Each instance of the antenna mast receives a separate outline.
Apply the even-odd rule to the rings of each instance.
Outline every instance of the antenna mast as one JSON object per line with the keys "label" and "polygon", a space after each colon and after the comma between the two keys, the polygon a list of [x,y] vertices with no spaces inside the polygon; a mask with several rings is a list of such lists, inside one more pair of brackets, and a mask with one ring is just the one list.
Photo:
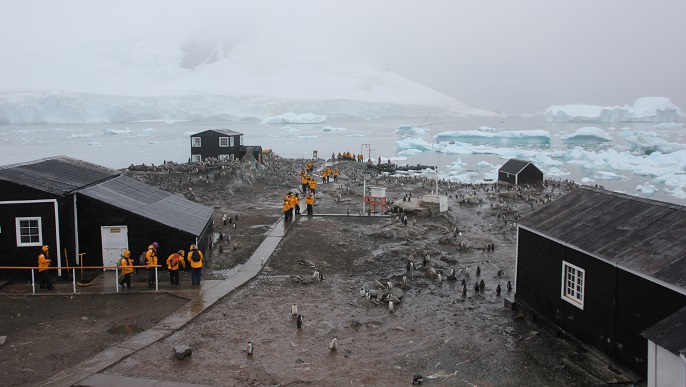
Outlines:
{"label": "antenna mast", "polygon": [[[435,194],[438,198],[438,168],[436,158],[436,150],[434,144],[434,138],[432,128],[433,125],[443,125],[443,122],[432,123],[430,122],[427,124],[423,125],[419,125],[419,127],[429,127],[432,143],[432,148],[434,152],[434,159],[435,185]],[[430,121],[430,112],[427,117],[427,121]]]}

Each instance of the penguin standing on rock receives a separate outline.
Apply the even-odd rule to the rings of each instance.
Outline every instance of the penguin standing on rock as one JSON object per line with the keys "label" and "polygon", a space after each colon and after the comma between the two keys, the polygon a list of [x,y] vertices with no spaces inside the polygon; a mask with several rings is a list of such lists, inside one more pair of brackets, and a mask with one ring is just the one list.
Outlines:
{"label": "penguin standing on rock", "polygon": [[337,338],[335,337],[333,337],[329,344],[329,349],[333,351],[337,350]]}
{"label": "penguin standing on rock", "polygon": [[508,279],[507,286],[507,291],[508,293],[511,292],[512,288],[511,282]]}
{"label": "penguin standing on rock", "polygon": [[496,295],[499,296],[500,296],[501,292],[501,287],[499,283],[496,288]]}
{"label": "penguin standing on rock", "polygon": [[476,275],[479,276],[480,276],[481,272],[480,266],[477,266],[476,271]]}
{"label": "penguin standing on rock", "polygon": [[253,346],[252,342],[249,341],[247,344],[247,346],[246,351],[248,356],[253,356]]}
{"label": "penguin standing on rock", "polygon": [[296,304],[292,304],[291,311],[292,316],[294,316],[298,315],[298,309]]}
{"label": "penguin standing on rock", "polygon": [[485,287],[485,283],[483,279],[482,278],[479,284],[479,288],[482,292],[483,291]]}
{"label": "penguin standing on rock", "polygon": [[478,293],[480,288],[479,289],[479,284],[477,281],[474,286],[474,289],[475,293]]}
{"label": "penguin standing on rock", "polygon": [[300,330],[302,328],[303,324],[303,318],[301,314],[298,314],[296,320],[296,324],[297,330]]}
{"label": "penguin standing on rock", "polygon": [[461,292],[462,296],[466,296],[467,294],[467,289],[465,284],[462,284],[461,288]]}

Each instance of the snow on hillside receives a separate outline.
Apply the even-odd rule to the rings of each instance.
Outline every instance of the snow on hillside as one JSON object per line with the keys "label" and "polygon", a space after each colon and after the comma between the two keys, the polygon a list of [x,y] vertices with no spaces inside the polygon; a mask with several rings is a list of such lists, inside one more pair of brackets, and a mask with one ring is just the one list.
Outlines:
{"label": "snow on hillside", "polygon": [[[290,112],[298,114],[309,113],[331,117],[374,118],[426,116],[429,112],[441,116],[496,116],[494,112],[474,108],[452,98],[401,77],[390,71],[357,65],[304,62],[281,63],[264,61],[258,45],[239,45],[228,52],[218,50],[212,54],[214,59],[191,69],[182,67],[183,52],[176,48],[135,44],[106,52],[78,53],[60,52],[51,67],[27,53],[26,60],[9,63],[0,78],[0,124],[121,122],[156,119],[181,120],[258,120]],[[19,76],[29,73],[32,77]]]}

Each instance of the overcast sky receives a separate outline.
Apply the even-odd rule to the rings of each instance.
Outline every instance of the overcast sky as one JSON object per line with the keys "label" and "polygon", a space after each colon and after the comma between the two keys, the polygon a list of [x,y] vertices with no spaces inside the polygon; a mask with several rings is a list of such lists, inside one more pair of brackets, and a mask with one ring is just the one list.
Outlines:
{"label": "overcast sky", "polygon": [[[286,61],[311,60],[328,63],[358,63],[384,68],[455,98],[471,106],[510,113],[537,112],[553,105],[582,103],[600,105],[632,104],[636,98],[647,96],[669,97],[677,105],[686,110],[686,0],[637,1],[633,0],[518,1],[506,0],[487,1],[311,0],[238,1],[168,0],[66,1],[2,0],[0,16],[0,68],[24,55],[27,49],[45,53],[42,65],[48,68],[60,52],[96,52],[120,44],[147,43],[201,48],[221,40],[229,50],[235,44],[257,40],[270,43],[274,54],[264,60]],[[60,74],[65,77],[78,77],[78,71],[71,73],[65,67]],[[29,72],[14,78],[32,77]]]}

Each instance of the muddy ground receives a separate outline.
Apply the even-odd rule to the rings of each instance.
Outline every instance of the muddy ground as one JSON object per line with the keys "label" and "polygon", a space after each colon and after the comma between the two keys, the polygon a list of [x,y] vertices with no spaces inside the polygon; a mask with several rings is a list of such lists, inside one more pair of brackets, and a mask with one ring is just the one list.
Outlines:
{"label": "muddy ground", "polygon": [[[222,386],[268,385],[377,386],[411,385],[414,374],[424,375],[424,385],[479,386],[558,386],[603,384],[600,380],[578,370],[573,361],[578,357],[577,346],[504,306],[508,281],[514,282],[515,221],[574,187],[560,182],[542,189],[517,192],[486,186],[466,186],[442,183],[438,190],[449,195],[449,211],[417,206],[417,197],[435,190],[435,183],[419,178],[374,176],[366,166],[352,161],[337,164],[343,175],[338,181],[318,186],[315,214],[353,214],[349,216],[300,217],[257,277],[218,302],[176,333],[138,352],[104,371],[110,374]],[[114,342],[136,333],[114,328],[134,324],[142,330],[178,307],[179,298],[167,295],[131,294],[102,296],[107,301],[86,299],[88,314],[46,297],[0,298],[4,310],[41,310],[8,318],[4,312],[0,317],[3,328],[11,322],[12,346],[0,346],[0,381],[4,385],[27,385],[44,379],[63,368],[74,365]],[[298,174],[305,160],[286,160],[273,156],[264,167],[234,165],[228,168],[164,172],[136,172],[132,175],[215,208],[215,247],[207,253],[206,278],[222,278],[231,269],[247,260],[279,217],[283,195],[298,188]],[[363,177],[367,185],[384,186],[389,200],[406,209],[407,226],[397,214],[390,217],[359,216]],[[401,291],[402,298],[390,312],[387,302],[360,296],[360,288],[374,292],[376,281]],[[171,354],[173,345],[190,344],[194,354],[180,361]],[[15,340],[34,342],[29,356],[12,354],[20,350]],[[291,312],[291,304],[296,304],[305,321],[299,331]],[[84,324],[83,315],[95,321],[87,331],[73,329]],[[254,343],[254,356],[246,356],[246,342]],[[311,280],[314,269],[321,271],[324,280]],[[406,272],[408,259],[415,261],[417,270]],[[451,267],[456,270],[457,280],[445,279]],[[334,335],[338,341],[337,351],[327,348]],[[484,280],[484,290],[475,293],[474,283]],[[462,296],[461,279],[466,278],[467,294]],[[222,215],[233,219],[224,227]],[[411,193],[412,201],[402,201]],[[495,293],[499,284],[503,293]]]}

